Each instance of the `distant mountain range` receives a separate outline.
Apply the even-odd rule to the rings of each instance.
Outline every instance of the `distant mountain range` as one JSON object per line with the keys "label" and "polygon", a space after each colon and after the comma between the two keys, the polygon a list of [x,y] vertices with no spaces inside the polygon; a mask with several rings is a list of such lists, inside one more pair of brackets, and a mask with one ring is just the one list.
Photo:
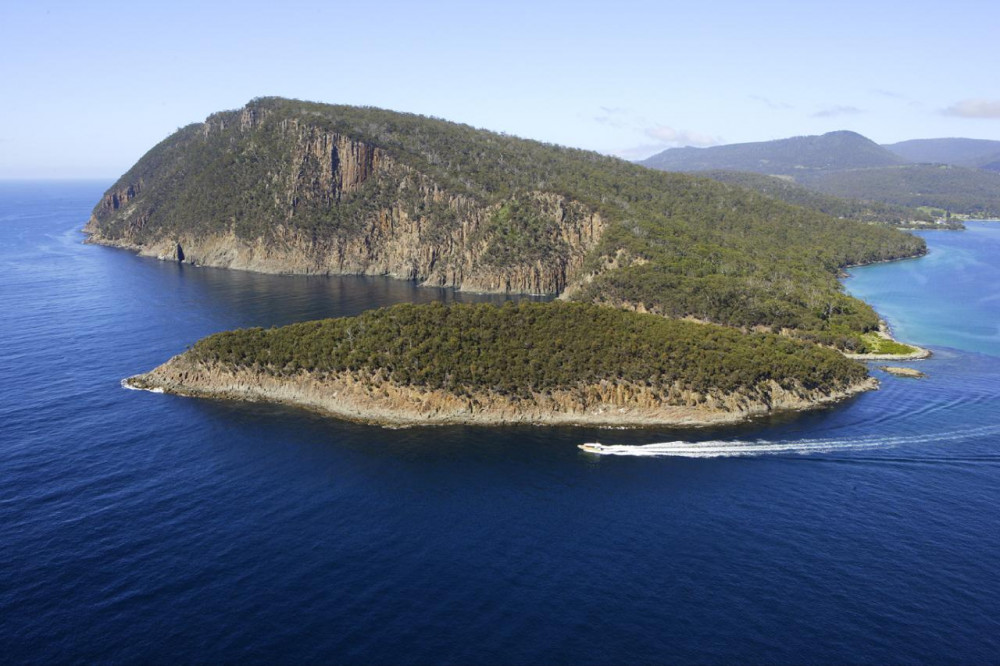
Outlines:
{"label": "distant mountain range", "polygon": [[[1000,217],[1000,141],[955,138],[915,140],[882,146],[855,132],[838,131],[821,135],[703,148],[684,147],[666,150],[641,162],[644,166],[667,171],[703,172],[747,172],[788,178],[813,191],[850,199],[912,207],[928,207],[964,215]],[[758,189],[763,186],[760,180],[746,179],[743,185]],[[733,183],[734,175],[706,174]]]}
{"label": "distant mountain range", "polygon": [[944,138],[940,139],[918,139],[883,145],[889,150],[910,163],[923,163],[944,164],[1000,171],[1000,141],[960,138]]}
{"label": "distant mountain range", "polygon": [[773,175],[799,175],[806,172],[894,166],[905,163],[904,159],[860,134],[848,131],[837,131],[818,136],[805,136],[762,142],[732,144],[706,148],[691,147],[668,149],[641,162],[646,166],[668,171],[700,171],[711,170],[748,171]]}

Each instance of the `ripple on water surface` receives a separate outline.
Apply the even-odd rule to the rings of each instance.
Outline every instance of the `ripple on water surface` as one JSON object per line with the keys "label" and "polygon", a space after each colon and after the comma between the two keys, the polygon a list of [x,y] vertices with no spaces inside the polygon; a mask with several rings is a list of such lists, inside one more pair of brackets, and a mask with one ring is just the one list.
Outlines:
{"label": "ripple on water surface", "polygon": [[[1000,584],[992,569],[1000,545],[997,410],[1000,363],[994,346],[963,347],[962,330],[985,339],[1000,303],[982,284],[977,302],[937,290],[956,264],[954,281],[977,271],[981,282],[991,262],[967,258],[991,242],[992,226],[966,235],[927,235],[933,253],[924,260],[859,269],[847,286],[886,314],[902,338],[937,346],[922,381],[881,376],[883,387],[834,407],[724,428],[635,430],[446,427],[390,430],[340,422],[284,407],[193,400],[120,389],[120,378],[154,367],[204,335],[232,327],[277,325],[403,301],[476,300],[480,297],[375,278],[280,277],[179,266],[79,243],[79,229],[107,183],[33,186],[0,184],[0,336],[0,613],[0,642],[9,661],[295,661],[511,663],[948,661],[990,663],[1000,655]],[[584,441],[601,441],[654,455],[592,456],[576,449]],[[933,312],[945,315],[951,336],[941,340]],[[926,270],[932,277],[914,288],[910,277]]]}

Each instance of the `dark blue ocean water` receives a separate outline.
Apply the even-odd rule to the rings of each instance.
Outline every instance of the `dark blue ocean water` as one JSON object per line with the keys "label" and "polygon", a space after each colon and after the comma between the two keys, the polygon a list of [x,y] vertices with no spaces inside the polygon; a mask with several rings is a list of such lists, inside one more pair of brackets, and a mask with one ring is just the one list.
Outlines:
{"label": "dark blue ocean water", "polygon": [[[4,661],[477,663],[764,662],[997,662],[1000,658],[1000,334],[1000,225],[973,224],[965,233],[929,232],[930,257],[856,270],[848,288],[873,302],[904,339],[933,346],[935,358],[918,364],[930,376],[912,381],[879,374],[883,388],[833,408],[726,429],[606,431],[564,428],[445,428],[390,430],[335,421],[296,409],[195,400],[120,389],[120,378],[151,368],[207,333],[238,326],[282,324],[403,301],[473,298],[384,279],[278,277],[180,266],[81,243],[80,229],[107,183],[0,184],[0,653]],[[678,440],[708,442],[719,457],[590,456],[575,447],[591,439],[635,445]]]}

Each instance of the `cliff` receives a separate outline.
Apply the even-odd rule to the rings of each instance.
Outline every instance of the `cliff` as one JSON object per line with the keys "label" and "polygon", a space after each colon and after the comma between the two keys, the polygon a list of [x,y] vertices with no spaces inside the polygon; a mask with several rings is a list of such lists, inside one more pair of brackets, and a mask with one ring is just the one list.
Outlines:
{"label": "cliff", "polygon": [[[432,285],[487,292],[558,294],[577,277],[584,260],[602,236],[607,223],[593,207],[551,192],[528,191],[493,202],[448,189],[435,179],[398,160],[385,149],[297,117],[274,118],[271,110],[250,106],[237,113],[216,114],[192,131],[184,129],[171,149],[174,160],[160,159],[157,148],[104,195],[84,228],[91,242],[128,248],[143,255],[201,265],[272,273],[385,275]],[[509,240],[504,215],[512,207],[520,213],[515,234],[531,234],[532,251],[512,257],[497,246]],[[251,195],[215,181],[226,174],[205,172],[221,169],[261,190]],[[218,156],[230,151],[239,156],[220,166]]]}
{"label": "cliff", "polygon": [[608,381],[516,397],[489,391],[457,392],[398,384],[383,375],[352,372],[318,374],[302,371],[290,376],[278,376],[263,369],[236,368],[219,363],[203,362],[182,354],[149,372],[123,380],[124,387],[194,397],[284,404],[311,409],[339,418],[387,426],[439,425],[456,424],[500,425],[511,424],[615,426],[693,426],[732,423],[777,412],[805,410],[831,404],[879,386],[870,376],[833,390],[807,389],[800,385],[786,389],[772,379],[747,392],[738,391],[705,395],[673,386],[664,391],[628,381]]}
{"label": "cliff", "polygon": [[701,178],[658,172],[594,153],[538,143],[413,114],[267,98],[185,127],[153,148],[112,186],[96,206],[85,228],[92,242],[129,248],[145,255],[197,264],[274,273],[376,274],[475,291],[547,294],[594,302],[607,302],[669,316],[690,317],[751,331],[756,326],[804,331],[823,343],[851,347],[859,333],[877,327],[877,317],[865,304],[842,294],[836,275],[840,266],[918,254],[925,249],[922,240],[891,230],[839,219]]}
{"label": "cliff", "polygon": [[131,249],[145,256],[200,265],[278,274],[356,274],[379,275],[417,281],[425,285],[447,287],[480,292],[539,294],[559,294],[578,278],[585,258],[600,238],[606,224],[600,214],[556,195],[539,193],[531,197],[531,202],[552,226],[546,240],[560,249],[556,253],[507,265],[492,264],[487,256],[491,248],[489,225],[501,206],[480,207],[459,196],[450,196],[431,186],[419,190],[426,203],[454,212],[457,223],[446,230],[396,203],[365,217],[358,233],[325,238],[283,222],[276,223],[266,234],[255,238],[242,238],[233,229],[205,234],[184,230],[146,240],[130,236],[108,237],[94,219],[86,226],[90,242]]}
{"label": "cliff", "polygon": [[316,408],[341,417],[384,423],[496,423],[687,424],[732,421],[777,410],[808,408],[874,387],[864,367],[830,350],[770,334],[745,335],[729,329],[586,304],[557,302],[510,305],[402,305],[363,313],[355,317],[300,323],[279,328],[238,330],[211,335],[153,371],[128,379],[128,386],[188,395],[283,402]]}

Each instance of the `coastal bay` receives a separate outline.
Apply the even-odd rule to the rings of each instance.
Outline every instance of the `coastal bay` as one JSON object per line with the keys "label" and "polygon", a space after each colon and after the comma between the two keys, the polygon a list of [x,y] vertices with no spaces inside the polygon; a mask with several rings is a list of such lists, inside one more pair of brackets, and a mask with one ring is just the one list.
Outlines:
{"label": "coastal bay", "polygon": [[[186,346],[217,332],[360,314],[398,303],[502,303],[509,297],[471,294],[378,277],[277,276],[159,261],[81,242],[80,223],[109,182],[0,185],[0,266],[7,281],[0,293],[5,354],[0,357],[0,468],[3,472],[0,640],[10,661],[139,661],[153,652],[173,661],[307,662],[335,654],[352,663],[701,661],[706,662],[989,662],[1000,650],[994,553],[1000,550],[996,474],[1000,434],[994,416],[1000,409],[996,227],[972,221],[966,233],[922,233],[931,251],[921,259],[854,269],[846,288],[873,305],[899,339],[931,349],[933,358],[908,364],[928,372],[923,381],[892,377],[872,368],[882,387],[850,398],[832,408],[768,415],[744,424],[626,429],[463,425],[388,430],[267,403],[189,399],[121,389],[120,380],[184,352]],[[625,455],[593,456],[576,448],[589,440],[624,446]]]}
{"label": "coastal bay", "polygon": [[245,666],[975,665],[1000,663],[1000,219],[1000,160],[1000,98],[988,66],[1000,57],[1000,3],[870,3],[824,8],[788,3],[329,3],[7,3],[2,12],[4,91],[0,168],[0,664],[234,664]]}
{"label": "coastal bay", "polygon": [[[627,425],[720,423],[827,404],[878,386],[863,369],[827,348],[874,358],[909,349],[872,333],[880,323],[870,305],[845,295],[836,278],[845,266],[923,255],[924,241],[881,224],[844,219],[703,178],[656,172],[624,161],[396,111],[257,97],[240,109],[216,113],[162,140],[103,194],[84,229],[90,242],[124,248],[178,263],[280,273],[374,273],[466,290],[550,295],[571,303],[525,305],[526,317],[480,309],[472,316],[404,311],[364,320],[357,329],[379,343],[356,342],[353,325],[330,322],[262,333],[213,336],[154,371],[129,379],[128,386],[183,394],[299,403],[334,414],[383,423],[525,423]],[[397,331],[398,313],[422,320]],[[562,320],[542,331],[535,322]]]}

